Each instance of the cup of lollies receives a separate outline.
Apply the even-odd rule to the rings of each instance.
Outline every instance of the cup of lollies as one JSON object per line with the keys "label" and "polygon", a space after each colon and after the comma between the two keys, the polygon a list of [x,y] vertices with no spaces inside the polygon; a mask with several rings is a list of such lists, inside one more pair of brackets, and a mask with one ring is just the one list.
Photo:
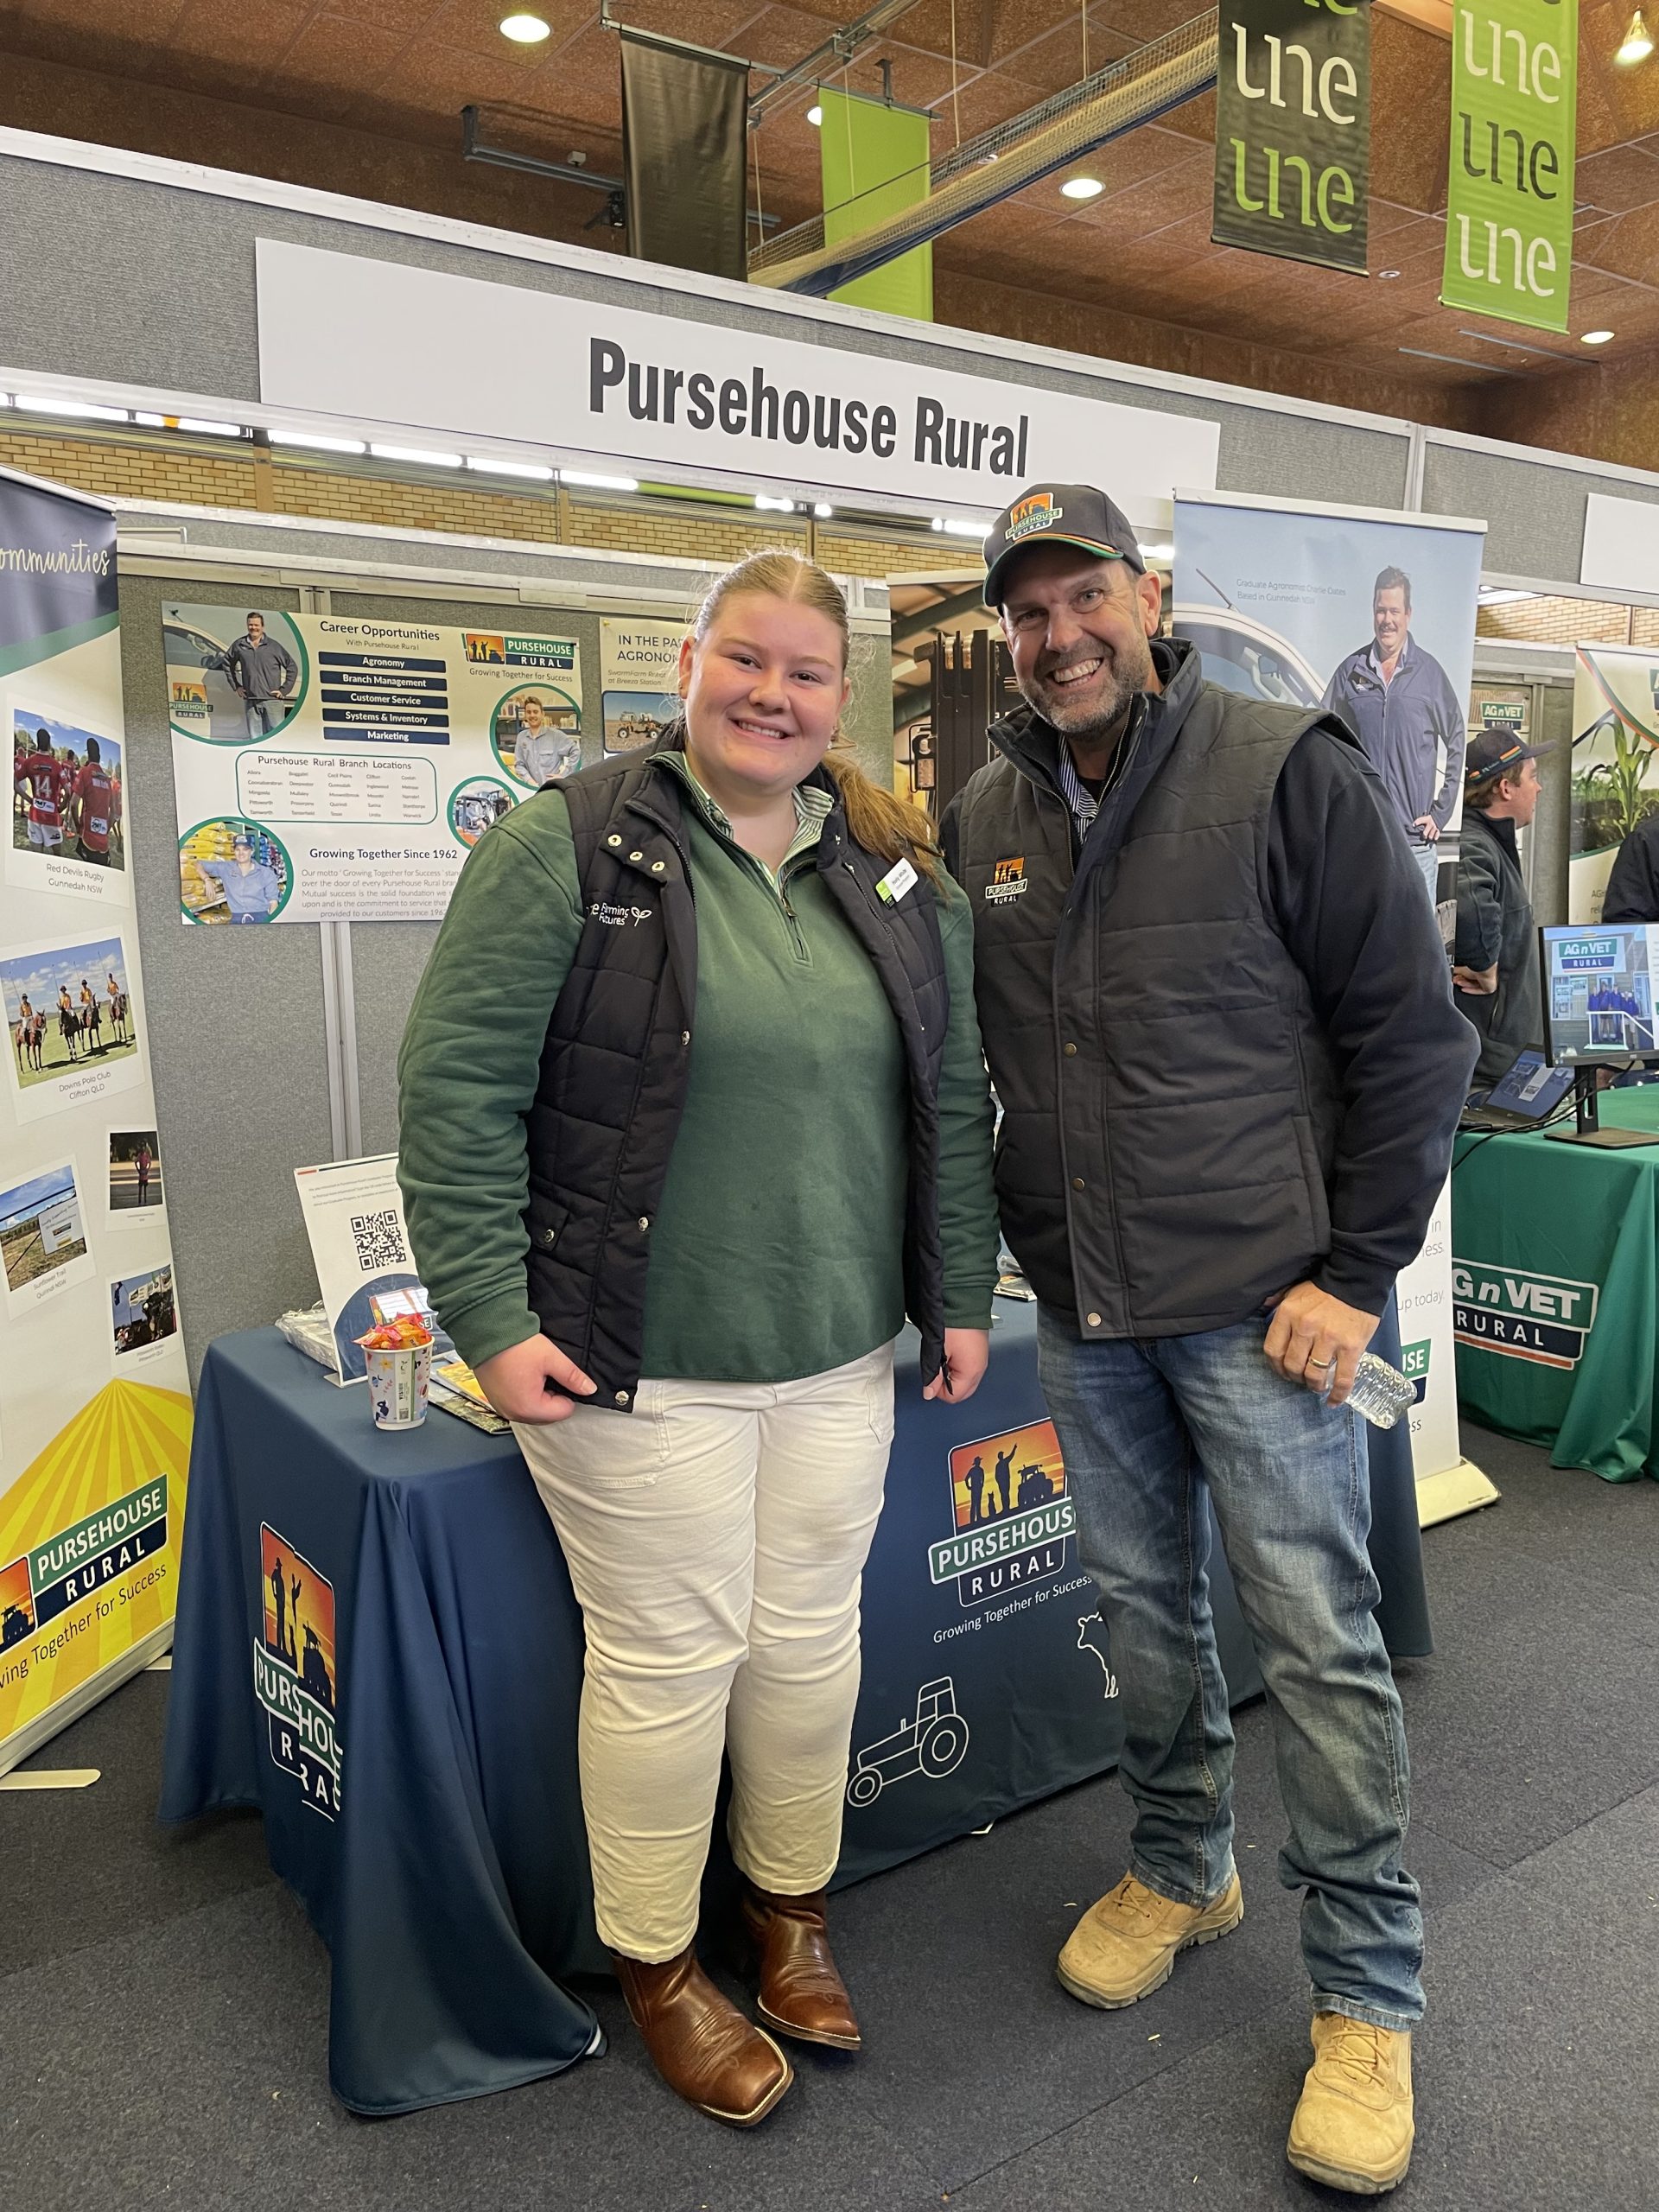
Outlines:
{"label": "cup of lollies", "polygon": [[423,1423],[426,1414],[433,1336],[425,1325],[410,1315],[382,1323],[356,1340],[365,1355],[366,1377],[374,1423],[382,1429],[410,1429]]}

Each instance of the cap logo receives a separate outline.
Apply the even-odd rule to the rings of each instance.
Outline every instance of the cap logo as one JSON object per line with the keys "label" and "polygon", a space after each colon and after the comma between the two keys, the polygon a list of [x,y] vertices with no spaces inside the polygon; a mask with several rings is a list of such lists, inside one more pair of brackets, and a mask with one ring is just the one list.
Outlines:
{"label": "cap logo", "polygon": [[1003,534],[1006,544],[1011,545],[1027,535],[1052,527],[1063,518],[1064,508],[1056,503],[1052,494],[1046,492],[1034,493],[1015,504],[1010,510]]}

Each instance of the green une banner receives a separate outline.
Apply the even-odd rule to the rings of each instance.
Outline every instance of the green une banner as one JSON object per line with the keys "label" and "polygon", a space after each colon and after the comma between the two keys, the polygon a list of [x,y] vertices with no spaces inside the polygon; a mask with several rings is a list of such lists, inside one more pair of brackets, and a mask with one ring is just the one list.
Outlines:
{"label": "green une banner", "polygon": [[[924,113],[820,86],[822,182],[825,245],[864,232],[925,198],[930,189],[930,118]],[[924,244],[830,293],[833,301],[931,321],[933,318],[931,245]]]}
{"label": "green une banner", "polygon": [[1447,220],[1441,302],[1446,305],[1559,333],[1567,329],[1574,182],[1578,0],[1485,0],[1455,9]]}
{"label": "green une banner", "polygon": [[1370,118],[1370,4],[1363,0],[1220,0],[1218,97],[1212,233],[1215,242],[1351,271],[1366,270]]}

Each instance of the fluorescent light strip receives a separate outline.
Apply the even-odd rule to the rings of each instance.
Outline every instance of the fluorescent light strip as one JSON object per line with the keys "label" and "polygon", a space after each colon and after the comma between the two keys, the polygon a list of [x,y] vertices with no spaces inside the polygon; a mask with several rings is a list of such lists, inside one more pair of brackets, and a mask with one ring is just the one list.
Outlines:
{"label": "fluorescent light strip", "polygon": [[459,470],[464,464],[461,454],[423,449],[415,449],[370,442],[369,452],[372,457],[395,461]]}
{"label": "fluorescent light strip", "polygon": [[959,517],[934,517],[931,522],[931,530],[946,534],[983,540],[988,526],[982,523]]}
{"label": "fluorescent light strip", "polygon": [[565,469],[559,472],[560,480],[567,486],[632,493],[639,490],[639,481],[632,478],[585,473]]}
{"label": "fluorescent light strip", "polygon": [[477,456],[467,456],[467,466],[468,470],[542,481],[551,481],[554,473],[550,466]]}
{"label": "fluorescent light strip", "polygon": [[18,394],[14,403],[20,410],[71,418],[125,422],[130,419],[128,410],[65,398],[57,398],[43,396]]}
{"label": "fluorescent light strip", "polygon": [[268,434],[271,445],[349,454],[362,455],[367,449],[365,442],[308,433],[272,429]]}
{"label": "fluorescent light strip", "polygon": [[793,513],[796,510],[795,502],[791,499],[778,498],[764,494],[755,494],[754,504],[757,510],[785,513]]}
{"label": "fluorescent light strip", "polygon": [[177,429],[188,434],[241,438],[246,435],[242,426],[229,423],[201,418],[181,417],[177,419]]}

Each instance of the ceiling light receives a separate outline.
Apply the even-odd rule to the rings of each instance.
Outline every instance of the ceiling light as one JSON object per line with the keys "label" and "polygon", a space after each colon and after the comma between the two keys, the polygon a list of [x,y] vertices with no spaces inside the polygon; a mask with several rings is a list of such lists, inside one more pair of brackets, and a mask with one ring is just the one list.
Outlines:
{"label": "ceiling light", "polygon": [[1399,279],[1402,273],[1397,268],[1382,269],[1377,272],[1379,281],[1391,281]]}
{"label": "ceiling light", "polygon": [[825,519],[833,518],[834,509],[830,505],[820,502],[814,505],[813,512],[816,518]]}
{"label": "ceiling light", "polygon": [[267,434],[272,446],[290,447],[350,454],[362,454],[367,450],[364,442],[316,434],[272,429]]}
{"label": "ceiling light", "polygon": [[1529,590],[1481,585],[1478,595],[1479,603],[1488,607],[1528,601],[1538,595]]}
{"label": "ceiling light", "polygon": [[471,470],[543,481],[550,481],[554,472],[550,466],[479,456],[467,456],[467,466]]}
{"label": "ceiling light", "polygon": [[550,35],[550,25],[537,16],[525,12],[517,12],[507,16],[499,22],[499,28],[502,35],[512,42],[523,45],[533,45],[547,39]]}
{"label": "ceiling light", "polygon": [[1623,43],[1617,51],[1614,58],[1617,64],[1626,67],[1632,66],[1646,59],[1653,52],[1653,41],[1646,26],[1641,10],[1637,8],[1633,15]]}
{"label": "ceiling light", "polygon": [[128,410],[64,398],[18,394],[14,404],[22,410],[67,417],[126,422],[129,418]]}
{"label": "ceiling light", "polygon": [[1060,188],[1063,196],[1077,200],[1091,200],[1103,193],[1104,189],[1103,184],[1097,179],[1088,176],[1077,176],[1067,180]]}
{"label": "ceiling light", "polygon": [[371,442],[369,450],[372,456],[390,461],[457,469],[464,466],[461,454],[422,449],[413,449]]}
{"label": "ceiling light", "polygon": [[181,417],[177,419],[176,427],[181,430],[190,434],[240,438],[245,433],[240,426],[226,422],[200,418]]}
{"label": "ceiling light", "polygon": [[1160,563],[1173,560],[1174,556],[1174,546],[1169,543],[1141,544],[1141,550],[1144,558]]}
{"label": "ceiling light", "polygon": [[627,477],[582,473],[566,469],[560,472],[561,481],[565,485],[628,493],[638,492],[639,480]]}
{"label": "ceiling light", "polygon": [[821,127],[823,120],[823,110],[821,105],[815,104],[806,111],[806,119],[810,124],[815,127]]}
{"label": "ceiling light", "polygon": [[1600,346],[1611,341],[1617,334],[1610,330],[1597,330],[1583,334],[1580,342],[1592,346]]}

